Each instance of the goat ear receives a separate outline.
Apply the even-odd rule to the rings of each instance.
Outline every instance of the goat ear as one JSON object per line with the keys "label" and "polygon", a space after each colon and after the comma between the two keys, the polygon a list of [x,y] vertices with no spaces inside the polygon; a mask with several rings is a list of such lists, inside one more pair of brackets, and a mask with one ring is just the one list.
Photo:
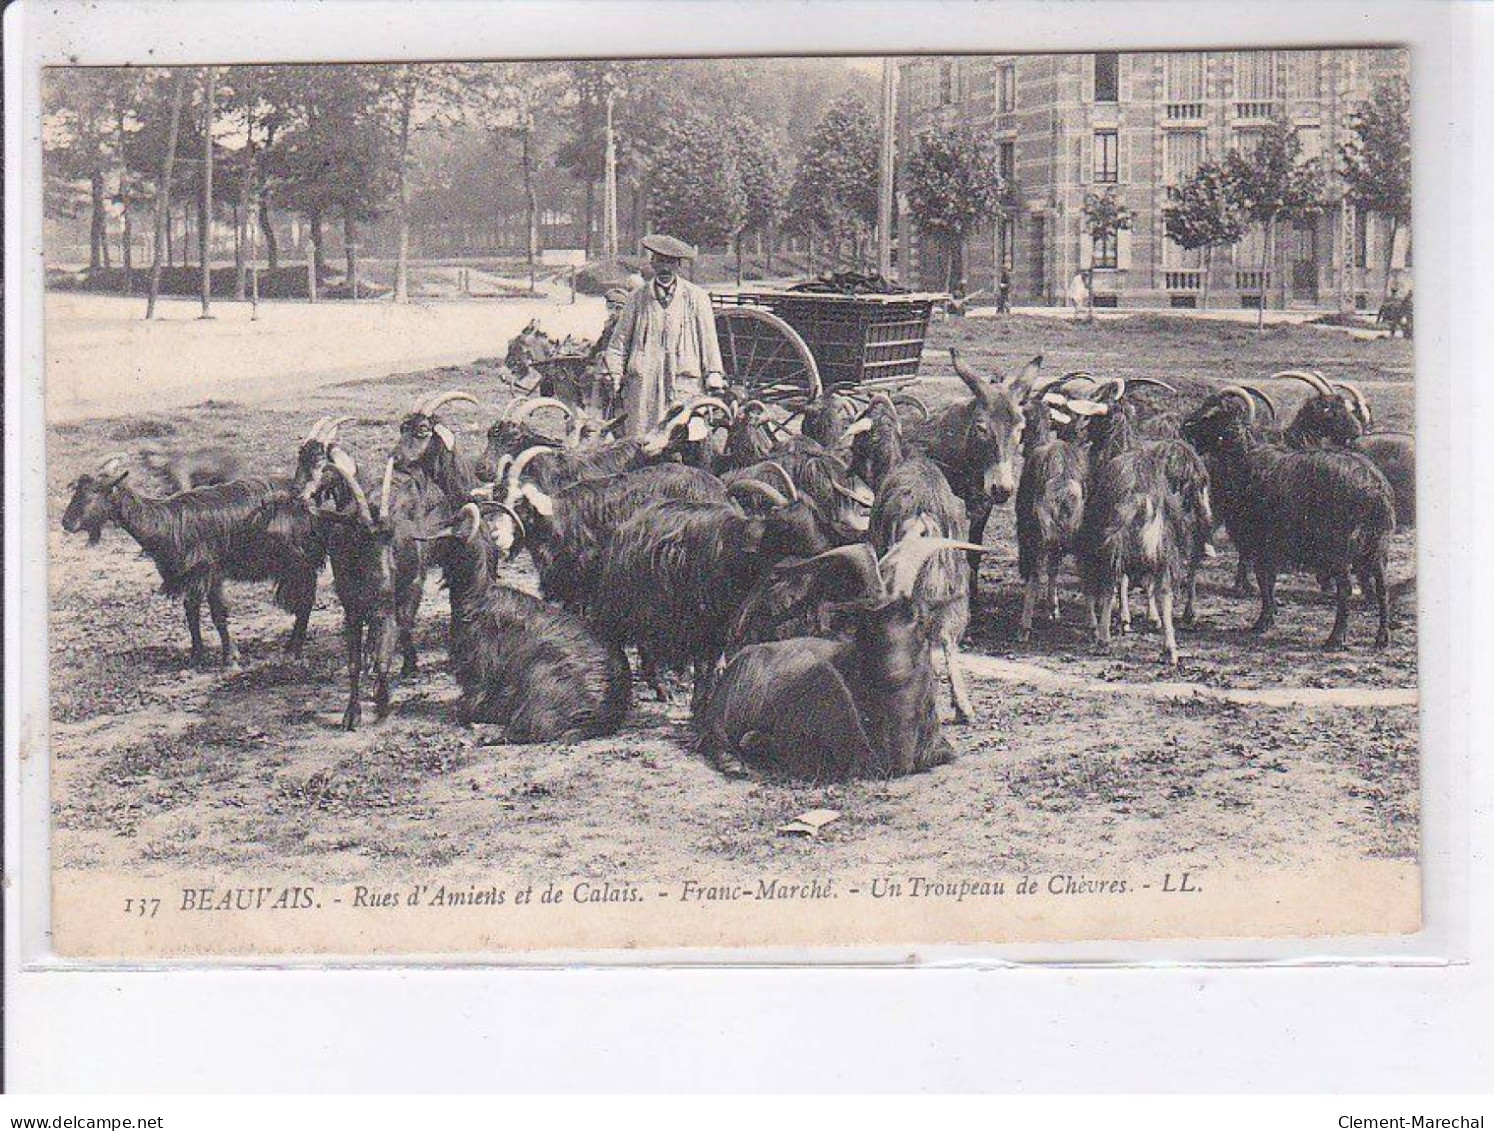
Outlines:
{"label": "goat ear", "polygon": [[106,488],[111,488],[117,485],[125,479],[130,474],[130,469],[126,468],[118,473],[117,475],[107,481]]}
{"label": "goat ear", "polygon": [[456,443],[454,434],[449,427],[440,423],[434,424],[434,432],[443,442],[449,450],[455,451]]}

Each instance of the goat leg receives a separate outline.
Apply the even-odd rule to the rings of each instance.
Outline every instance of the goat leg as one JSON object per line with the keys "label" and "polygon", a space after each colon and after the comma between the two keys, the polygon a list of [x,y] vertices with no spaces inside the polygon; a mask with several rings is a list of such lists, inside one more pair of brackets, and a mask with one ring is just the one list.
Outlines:
{"label": "goat leg", "polygon": [[[1374,596],[1378,607],[1379,622],[1375,643],[1375,648],[1386,648],[1390,640],[1390,608],[1389,589],[1383,561],[1377,561],[1367,568],[1368,579],[1373,583]],[[1366,585],[1366,593],[1370,591],[1370,586]]]}
{"label": "goat leg", "polygon": [[309,585],[299,580],[295,588],[294,599],[294,609],[295,621],[284,647],[285,653],[295,659],[301,658],[309,624],[309,619],[315,602],[315,577],[313,576]]}
{"label": "goat leg", "polygon": [[957,645],[954,640],[946,639],[943,645],[946,666],[951,689],[951,696],[957,722],[963,724],[974,722],[974,712]]}
{"label": "goat leg", "polygon": [[370,628],[370,635],[372,639],[373,671],[375,682],[374,702],[377,720],[382,720],[388,715],[390,708],[390,675],[398,638],[398,627],[393,617],[384,614]]}
{"label": "goat leg", "polygon": [[1092,598],[1092,608],[1094,612],[1095,647],[1098,652],[1109,652],[1111,643],[1111,619],[1116,598],[1116,587],[1113,583],[1102,586],[1097,603]]}
{"label": "goat leg", "polygon": [[223,594],[221,581],[210,584],[207,594],[210,613],[221,644],[221,664],[226,669],[238,667],[239,662],[238,652],[230,636],[228,620],[228,607]]}
{"label": "goat leg", "polygon": [[1274,567],[1258,561],[1254,565],[1260,595],[1261,605],[1260,613],[1250,629],[1252,634],[1262,634],[1270,629],[1274,623],[1276,612],[1275,586],[1276,582],[1276,572]]}
{"label": "goat leg", "polygon": [[1238,561],[1233,590],[1233,594],[1237,596],[1250,596],[1255,594],[1257,590],[1250,576],[1252,564],[1242,553]]}
{"label": "goat leg", "polygon": [[361,720],[360,683],[362,672],[363,626],[362,619],[350,612],[345,612],[345,632],[349,678],[349,700],[342,719],[342,730],[355,731]]}
{"label": "goat leg", "polygon": [[1153,591],[1160,590],[1156,594],[1160,610],[1161,625],[1164,641],[1164,662],[1174,666],[1179,663],[1173,616],[1174,597],[1170,575],[1164,573],[1161,578],[1153,583]]}
{"label": "goat leg", "polygon": [[1129,574],[1121,573],[1119,580],[1120,626],[1120,634],[1130,634],[1132,627],[1129,592],[1130,582]]}
{"label": "goat leg", "polygon": [[205,649],[201,628],[201,607],[203,595],[196,587],[191,587],[183,596],[183,606],[191,639],[190,662],[195,666],[203,663],[205,656]]}
{"label": "goat leg", "polygon": [[1036,606],[1042,587],[1041,571],[1035,567],[1026,581],[1019,633],[1019,641],[1025,643],[1032,639],[1032,623]]}
{"label": "goat leg", "polygon": [[1200,563],[1199,557],[1196,555],[1189,563],[1186,579],[1185,604],[1181,618],[1184,625],[1192,625],[1195,620],[1195,605],[1198,571]]}
{"label": "goat leg", "polygon": [[1324,646],[1324,650],[1339,650],[1345,646],[1352,586],[1349,570],[1346,567],[1336,579],[1336,606],[1334,623]]}
{"label": "goat leg", "polygon": [[[984,532],[992,510],[989,504],[974,507],[970,523],[969,540],[972,544],[984,545]],[[977,595],[982,554],[975,551],[967,551],[967,558],[969,565],[969,601],[973,610]]]}
{"label": "goat leg", "polygon": [[1048,567],[1047,594],[1051,623],[1057,625],[1061,622],[1058,592],[1058,579],[1059,561],[1056,555],[1050,562]]}

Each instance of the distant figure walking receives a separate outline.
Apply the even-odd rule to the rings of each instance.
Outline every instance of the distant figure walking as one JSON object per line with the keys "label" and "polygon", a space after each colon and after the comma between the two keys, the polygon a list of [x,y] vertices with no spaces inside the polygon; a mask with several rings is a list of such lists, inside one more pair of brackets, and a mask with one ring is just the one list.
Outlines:
{"label": "distant figure walking", "polygon": [[702,381],[706,391],[724,387],[724,370],[709,294],[705,289],[678,277],[679,264],[696,256],[696,249],[680,240],[656,233],[645,238],[641,244],[649,252],[654,274],[652,281],[630,292],[610,333],[605,355],[605,369],[628,417],[623,428],[628,436],[642,436],[660,423],[672,404],[695,391],[678,383]]}
{"label": "distant figure walking", "polygon": [[1001,314],[1010,313],[1010,302],[1011,282],[1009,270],[1004,267],[1000,271],[997,290],[997,312]]}
{"label": "distant figure walking", "polygon": [[1081,270],[1074,273],[1068,288],[1067,297],[1074,310],[1074,316],[1076,320],[1082,316],[1092,317],[1092,311],[1090,306],[1091,296],[1091,291],[1086,271]]}

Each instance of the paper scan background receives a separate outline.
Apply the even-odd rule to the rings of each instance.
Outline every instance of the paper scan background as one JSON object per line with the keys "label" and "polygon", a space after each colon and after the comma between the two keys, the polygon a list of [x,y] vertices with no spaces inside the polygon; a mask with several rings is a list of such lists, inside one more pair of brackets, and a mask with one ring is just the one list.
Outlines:
{"label": "paper scan background", "polygon": [[[1254,943],[919,951],[921,965],[1039,961],[1156,963],[1185,952],[1191,965],[1142,969],[1057,966],[1011,970],[630,970],[20,971],[45,955],[45,759],[32,758],[18,778],[19,707],[34,702],[46,611],[28,577],[19,507],[6,506],[7,655],[6,680],[6,939],[9,1087],[104,1090],[389,1088],[589,1087],[1028,1087],[1036,1089],[1171,1087],[1402,1088],[1433,1078],[1453,1089],[1488,1079],[1488,977],[1488,883],[1468,883],[1488,857],[1488,717],[1474,714],[1470,689],[1489,685],[1489,647],[1478,637],[1489,603],[1470,583],[1488,557],[1487,524],[1453,528],[1446,506],[1423,522],[1421,549],[1424,867],[1427,930],[1406,940]],[[1472,269],[1490,241],[1472,190],[1490,160],[1473,145],[1473,120],[1490,90],[1472,85],[1474,56],[1494,39],[1491,13],[1439,4],[1253,4],[1249,22],[1232,6],[1195,4],[617,4],[119,3],[107,6],[14,4],[7,12],[7,502],[42,472],[19,461],[17,442],[40,436],[39,359],[40,257],[13,260],[25,222],[40,228],[33,129],[14,117],[24,93],[35,98],[35,60],[95,62],[635,54],[853,53],[1406,43],[1412,47],[1417,187],[1418,375],[1448,373],[1451,381],[1420,383],[1418,426],[1426,482],[1488,485],[1488,471],[1469,461],[1472,426],[1490,399],[1474,380],[1475,331],[1488,339]],[[908,961],[908,953],[778,953],[737,956],[762,961]],[[1306,969],[1239,970],[1199,963],[1248,959],[1304,964]]]}

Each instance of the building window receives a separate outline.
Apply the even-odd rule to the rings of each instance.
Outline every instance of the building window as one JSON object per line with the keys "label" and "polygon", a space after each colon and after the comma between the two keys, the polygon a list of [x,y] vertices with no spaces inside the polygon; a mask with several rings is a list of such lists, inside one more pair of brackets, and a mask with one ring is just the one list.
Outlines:
{"label": "building window", "polygon": [[1296,82],[1296,97],[1306,99],[1318,99],[1321,95],[1321,57],[1317,51],[1293,52],[1294,67]]}
{"label": "building window", "polygon": [[1014,141],[1003,141],[998,143],[998,163],[999,173],[1002,179],[1004,188],[1010,189],[1015,177],[1015,166]]}
{"label": "building window", "polygon": [[1099,102],[1118,102],[1119,53],[1098,53],[1094,55],[1094,101]]}
{"label": "building window", "polygon": [[1116,234],[1103,238],[1094,238],[1093,243],[1093,250],[1092,267],[1102,269],[1116,269],[1118,261],[1118,240]]}
{"label": "building window", "polygon": [[1235,53],[1235,82],[1236,98],[1241,101],[1268,101],[1275,98],[1276,53],[1272,51],[1244,51]]}
{"label": "building window", "polygon": [[1164,151],[1166,184],[1177,186],[1192,178],[1204,159],[1204,132],[1191,130],[1168,132],[1164,139]]}
{"label": "building window", "polygon": [[1119,179],[1118,156],[1118,132],[1113,130],[1096,131],[1094,138],[1094,180],[1099,183],[1117,183]]}
{"label": "building window", "polygon": [[1204,54],[1197,52],[1169,53],[1166,57],[1166,100],[1170,102],[1195,102],[1204,100]]}
{"label": "building window", "polygon": [[1015,64],[1005,64],[997,67],[997,108],[999,113],[1008,113],[1016,109],[1016,77]]}

